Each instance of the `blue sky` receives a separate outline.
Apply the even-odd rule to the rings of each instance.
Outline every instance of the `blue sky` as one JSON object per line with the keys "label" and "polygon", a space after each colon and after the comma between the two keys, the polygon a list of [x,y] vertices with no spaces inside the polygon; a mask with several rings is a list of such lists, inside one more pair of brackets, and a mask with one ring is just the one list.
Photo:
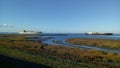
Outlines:
{"label": "blue sky", "polygon": [[0,27],[0,32],[16,32],[23,28],[27,30],[35,30],[44,32],[57,33],[78,33],[91,31],[94,32],[109,32],[120,33],[120,0],[0,0],[0,24],[1,26],[4,25],[13,26],[15,27]]}

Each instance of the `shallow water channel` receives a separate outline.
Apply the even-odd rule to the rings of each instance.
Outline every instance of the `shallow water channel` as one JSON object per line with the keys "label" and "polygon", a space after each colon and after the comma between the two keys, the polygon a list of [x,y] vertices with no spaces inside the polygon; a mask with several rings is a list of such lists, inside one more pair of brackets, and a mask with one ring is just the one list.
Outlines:
{"label": "shallow water channel", "polygon": [[91,49],[99,50],[107,52],[112,52],[119,53],[120,55],[120,49],[116,49],[104,48],[94,46],[80,45],[76,45],[65,42],[66,39],[71,38],[92,38],[103,39],[107,39],[120,40],[120,35],[91,35],[77,34],[68,34],[65,36],[56,36],[52,35],[54,36],[50,35],[50,36],[45,35],[45,37],[43,34],[42,38],[42,42],[46,44],[59,45],[70,47],[78,48]]}

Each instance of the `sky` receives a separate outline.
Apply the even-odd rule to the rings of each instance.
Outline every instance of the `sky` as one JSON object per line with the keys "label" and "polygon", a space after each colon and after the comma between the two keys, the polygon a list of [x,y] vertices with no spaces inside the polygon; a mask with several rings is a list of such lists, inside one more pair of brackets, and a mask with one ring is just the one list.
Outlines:
{"label": "sky", "polygon": [[0,32],[17,32],[22,29],[30,30],[41,31],[44,33],[74,33],[93,32],[105,32],[120,33],[120,0],[0,0]]}

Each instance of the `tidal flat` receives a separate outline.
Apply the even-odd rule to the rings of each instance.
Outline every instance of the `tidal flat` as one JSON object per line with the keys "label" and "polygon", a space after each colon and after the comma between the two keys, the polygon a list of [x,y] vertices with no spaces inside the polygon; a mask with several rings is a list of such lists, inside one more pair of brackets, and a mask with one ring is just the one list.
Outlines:
{"label": "tidal flat", "polygon": [[76,38],[72,38],[65,40],[69,43],[73,44],[82,45],[95,46],[109,48],[116,49],[120,49],[120,40],[116,40],[106,39],[96,39],[92,38],[90,39]]}
{"label": "tidal flat", "polygon": [[120,66],[120,54],[115,53],[111,53],[98,50],[88,50],[80,48],[71,48],[63,46],[46,45],[39,41],[29,41],[28,38],[24,35],[0,35],[0,54],[10,57],[26,61],[31,62],[38,64],[40,64],[53,68],[84,68],[119,68]]}

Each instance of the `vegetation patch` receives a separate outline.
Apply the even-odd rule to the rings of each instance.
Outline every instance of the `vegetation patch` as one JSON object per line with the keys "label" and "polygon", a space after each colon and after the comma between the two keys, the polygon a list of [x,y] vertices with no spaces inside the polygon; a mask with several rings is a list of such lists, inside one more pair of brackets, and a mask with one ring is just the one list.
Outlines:
{"label": "vegetation patch", "polygon": [[83,45],[93,46],[104,47],[117,49],[120,49],[120,40],[110,40],[106,39],[108,40],[104,39],[89,39],[75,38],[69,38],[71,39],[68,39],[65,41],[72,44]]}
{"label": "vegetation patch", "polygon": [[[32,54],[25,51],[22,51],[18,49],[8,47],[0,46],[0,54],[15,58],[27,61],[31,62],[35,62],[36,63],[41,64],[52,67],[53,68],[74,68],[72,67],[79,68],[79,67],[83,68],[87,67],[92,68],[96,68],[97,66],[100,67],[99,65],[95,65],[86,63],[82,63],[78,62],[80,63],[73,61],[69,60],[65,60],[61,59],[48,56],[45,56],[41,54],[39,55]],[[8,65],[4,63],[3,63],[1,64]]]}
{"label": "vegetation patch", "polygon": [[26,37],[24,36],[18,35],[14,35],[16,36],[10,36],[2,38],[0,38],[0,54],[7,55],[7,56],[16,58],[21,59],[27,61],[34,62],[40,64],[41,64],[55,68],[66,68],[64,67],[69,68],[118,68],[120,65],[120,55],[115,53],[109,53],[101,51],[95,50],[88,50],[77,48],[70,48],[62,46],[56,46],[50,45],[46,45],[36,41],[37,42],[28,41]]}

